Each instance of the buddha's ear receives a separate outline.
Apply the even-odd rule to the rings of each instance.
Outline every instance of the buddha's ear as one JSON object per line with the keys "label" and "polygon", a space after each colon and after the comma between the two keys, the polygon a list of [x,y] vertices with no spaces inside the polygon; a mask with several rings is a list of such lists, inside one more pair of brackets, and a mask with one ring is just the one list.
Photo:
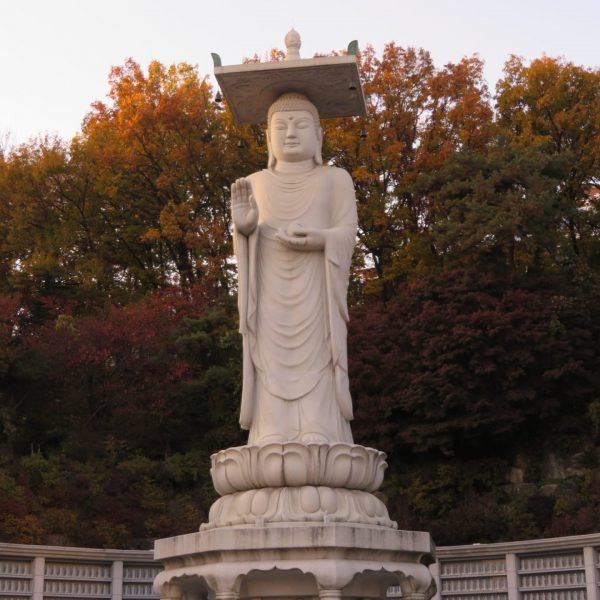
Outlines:
{"label": "buddha's ear", "polygon": [[270,132],[268,126],[266,132],[266,137],[268,152],[268,162],[267,166],[269,169],[273,169],[275,167],[276,163],[276,159],[272,152],[271,147]]}
{"label": "buddha's ear", "polygon": [[322,154],[323,134],[323,130],[319,125],[316,129],[317,144],[317,148],[313,159],[316,165],[322,165],[323,161],[322,160]]}

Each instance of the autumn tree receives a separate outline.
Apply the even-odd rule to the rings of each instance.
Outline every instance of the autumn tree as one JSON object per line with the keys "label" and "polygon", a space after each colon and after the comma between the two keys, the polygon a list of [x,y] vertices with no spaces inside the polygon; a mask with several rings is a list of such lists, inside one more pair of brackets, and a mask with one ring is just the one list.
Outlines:
{"label": "autumn tree", "polygon": [[517,280],[479,271],[449,270],[443,274],[426,278],[419,283],[405,284],[393,302],[367,304],[355,310],[349,340],[354,399],[357,405],[355,431],[359,438],[377,439],[377,445],[398,453],[433,450],[469,455],[493,451],[493,440],[502,447],[522,434],[533,436],[549,427],[558,433],[562,417],[584,412],[598,392],[597,370],[600,360],[596,305],[592,299],[572,298],[519,284]]}
{"label": "autumn tree", "polygon": [[[422,195],[415,185],[423,173],[434,172],[442,166],[449,156],[461,149],[484,151],[493,136],[492,107],[482,71],[483,63],[477,57],[465,58],[460,63],[447,65],[442,69],[436,69],[428,52],[421,49],[401,48],[392,43],[386,46],[380,60],[370,46],[360,56],[362,78],[368,111],[366,119],[336,121],[326,127],[327,146],[332,162],[352,173],[357,193],[359,221],[359,242],[362,252],[362,265],[373,270],[376,278],[371,278],[370,288],[388,298],[391,292],[390,283],[435,262],[439,256],[429,237],[435,211],[428,197]],[[361,141],[360,129],[366,137]]]}
{"label": "autumn tree", "polygon": [[564,215],[557,207],[557,191],[569,168],[569,163],[563,156],[549,155],[536,148],[516,148],[499,146],[489,150],[486,154],[462,151],[450,157],[438,171],[421,176],[415,186],[434,208],[429,238],[438,256],[438,272],[460,266],[483,271],[516,275],[530,278],[544,275],[551,279],[561,278],[565,240],[562,232]]}
{"label": "autumn tree", "polygon": [[561,158],[567,165],[556,189],[554,208],[561,222],[557,232],[563,239],[561,257],[565,267],[578,277],[588,278],[598,265],[598,238],[600,224],[597,198],[592,194],[600,179],[600,72],[578,66],[563,59],[544,57],[533,61],[528,65],[520,58],[514,56],[506,63],[504,77],[497,85],[498,122],[501,129],[501,135],[507,142],[518,148],[536,148],[549,155]]}
{"label": "autumn tree", "polygon": [[[1,453],[0,480],[1,499],[0,538],[29,544],[59,539],[60,543],[128,547],[140,540],[146,545],[152,538],[191,530],[205,517],[214,493],[210,479],[210,454],[236,439],[243,443],[236,422],[241,381],[241,349],[233,302],[211,306],[211,299],[195,288],[185,297],[176,290],[154,294],[126,307],[111,307],[95,315],[55,314],[56,318],[15,335],[14,328],[19,324],[18,299],[0,298],[0,335],[17,349],[0,356],[2,391],[0,398]],[[84,535],[78,525],[83,520],[92,524]]]}
{"label": "autumn tree", "polygon": [[234,127],[231,116],[214,102],[210,85],[190,65],[182,64],[167,68],[155,61],[145,72],[131,60],[111,71],[109,101],[95,103],[79,134],[69,143],[48,139],[33,141],[14,150],[0,165],[0,188],[6,200],[0,232],[0,249],[7,269],[6,289],[27,289],[35,296],[58,293],[84,303],[101,304],[108,298],[120,303],[141,297],[145,292],[175,285],[187,290],[201,279],[205,289],[210,281],[216,293],[229,293],[233,279],[228,201],[230,183],[259,165],[264,139],[255,129]]}
{"label": "autumn tree", "polygon": [[67,181],[70,177],[67,153],[64,144],[59,140],[45,139],[34,141],[15,150],[0,167],[0,184],[4,200],[2,208],[2,237],[0,241],[6,278],[2,280],[3,291],[32,289],[47,290],[50,294],[60,288],[67,288],[74,284],[72,264],[85,248],[79,246],[68,204],[63,193]]}

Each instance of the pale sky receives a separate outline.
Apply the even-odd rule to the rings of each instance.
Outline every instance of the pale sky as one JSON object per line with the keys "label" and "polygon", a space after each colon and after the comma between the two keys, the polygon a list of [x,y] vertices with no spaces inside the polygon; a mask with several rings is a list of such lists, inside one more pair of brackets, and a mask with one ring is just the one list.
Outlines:
{"label": "pale sky", "polygon": [[107,77],[111,66],[122,64],[129,56],[145,67],[154,58],[167,65],[184,61],[198,66],[201,76],[212,72],[211,52],[219,53],[224,65],[240,63],[243,57],[284,46],[284,35],[293,25],[303,37],[302,56],[342,49],[355,38],[363,48],[369,42],[380,52],[386,42],[395,41],[398,45],[422,47],[430,51],[437,67],[477,52],[485,62],[487,79],[492,90],[510,53],[532,59],[543,55],[560,56],[590,68],[600,68],[600,0],[296,0],[211,0],[0,0],[0,143],[18,144],[46,132],[69,140],[78,130],[93,101],[105,99],[108,90]]}

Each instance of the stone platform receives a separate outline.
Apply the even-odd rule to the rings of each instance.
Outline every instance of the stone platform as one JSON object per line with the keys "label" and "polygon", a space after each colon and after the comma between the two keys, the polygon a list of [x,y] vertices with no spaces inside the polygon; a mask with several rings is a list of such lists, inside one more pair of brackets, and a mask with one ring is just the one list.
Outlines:
{"label": "stone platform", "polygon": [[208,529],[195,533],[158,540],[155,544],[155,559],[162,562],[166,569],[155,579],[155,590],[163,600],[199,600],[203,599],[236,600],[278,598],[298,599],[303,598],[385,598],[389,586],[400,586],[404,600],[426,600],[433,595],[435,587],[428,565],[434,562],[434,546],[429,534],[361,524],[327,523],[282,523],[265,526],[246,525]]}

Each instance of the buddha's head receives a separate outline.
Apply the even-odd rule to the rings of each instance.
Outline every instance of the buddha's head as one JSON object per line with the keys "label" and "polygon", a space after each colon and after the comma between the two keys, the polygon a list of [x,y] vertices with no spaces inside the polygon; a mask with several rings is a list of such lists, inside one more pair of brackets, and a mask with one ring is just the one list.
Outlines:
{"label": "buddha's head", "polygon": [[272,170],[278,161],[291,163],[312,159],[316,165],[322,164],[321,148],[323,136],[317,109],[304,95],[297,93],[286,93],[279,97],[270,107],[268,111],[267,142],[269,152],[268,167]]}

